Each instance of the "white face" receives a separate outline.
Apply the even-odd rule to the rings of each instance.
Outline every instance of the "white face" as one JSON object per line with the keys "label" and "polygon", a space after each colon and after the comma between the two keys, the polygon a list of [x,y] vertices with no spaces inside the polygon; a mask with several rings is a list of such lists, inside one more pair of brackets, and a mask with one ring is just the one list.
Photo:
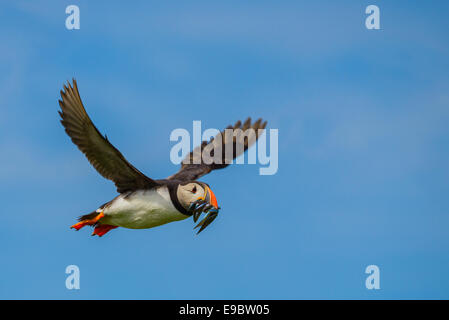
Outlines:
{"label": "white face", "polygon": [[200,198],[205,198],[206,194],[206,191],[203,186],[197,183],[193,182],[185,185],[179,185],[177,191],[177,195],[178,199],[182,206],[186,209],[188,209],[191,203],[192,203]]}

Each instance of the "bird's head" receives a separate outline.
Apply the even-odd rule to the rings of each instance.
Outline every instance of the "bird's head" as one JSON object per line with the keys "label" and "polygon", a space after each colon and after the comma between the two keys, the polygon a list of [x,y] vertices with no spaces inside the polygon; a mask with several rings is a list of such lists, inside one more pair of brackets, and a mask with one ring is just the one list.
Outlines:
{"label": "bird's head", "polygon": [[177,197],[181,205],[193,216],[194,222],[196,222],[202,213],[207,213],[207,216],[201,221],[198,224],[195,228],[200,227],[199,233],[213,221],[218,214],[219,209],[216,198],[214,194],[208,185],[202,182],[192,181],[178,186],[177,193]]}

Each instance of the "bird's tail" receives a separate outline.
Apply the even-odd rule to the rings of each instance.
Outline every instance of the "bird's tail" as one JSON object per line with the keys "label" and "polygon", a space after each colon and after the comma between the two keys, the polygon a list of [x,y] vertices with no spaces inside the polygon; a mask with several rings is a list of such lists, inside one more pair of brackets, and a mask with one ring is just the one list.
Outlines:
{"label": "bird's tail", "polygon": [[110,201],[102,205],[96,210],[88,214],[83,215],[78,217],[78,221],[89,220],[94,219],[99,213],[103,211],[106,206],[112,202],[113,201]]}
{"label": "bird's tail", "polygon": [[91,220],[95,218],[99,213],[96,211],[94,211],[91,213],[79,216],[77,219],[79,221],[87,220]]}

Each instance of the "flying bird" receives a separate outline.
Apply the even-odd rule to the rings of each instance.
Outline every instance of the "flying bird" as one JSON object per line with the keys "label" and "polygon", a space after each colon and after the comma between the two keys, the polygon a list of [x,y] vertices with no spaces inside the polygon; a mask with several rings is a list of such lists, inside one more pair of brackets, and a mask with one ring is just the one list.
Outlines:
{"label": "flying bird", "polygon": [[[214,170],[227,167],[230,162],[223,151],[220,161],[206,164],[200,156],[199,161],[187,161],[194,159],[195,154],[215,144],[223,150],[230,147],[233,151],[233,160],[247,150],[258,138],[268,124],[260,119],[252,123],[250,117],[243,123],[239,121],[225,129],[241,129],[243,139],[235,136],[231,137],[224,134],[226,130],[222,131],[209,141],[203,141],[201,145],[194,149],[184,160],[179,171],[166,179],[155,180],[145,175],[128,162],[119,150],[110,143],[107,137],[102,135],[92,122],[85,109],[81,100],[76,81],[73,78],[73,86],[68,82],[60,92],[62,101],[59,99],[61,122],[72,141],[85,155],[93,167],[105,178],[114,182],[119,194],[112,200],[102,205],[94,211],[78,218],[78,222],[70,227],[79,230],[87,225],[94,227],[93,235],[102,236],[111,230],[120,227],[135,229],[151,228],[171,222],[183,220],[192,216],[195,224],[203,212],[205,217],[194,227],[199,229],[198,234],[205,229],[217,216],[220,209],[216,198],[209,185],[196,179]],[[253,134],[252,138],[244,138],[244,134],[249,132]],[[244,148],[238,148],[238,143],[242,144]]]}

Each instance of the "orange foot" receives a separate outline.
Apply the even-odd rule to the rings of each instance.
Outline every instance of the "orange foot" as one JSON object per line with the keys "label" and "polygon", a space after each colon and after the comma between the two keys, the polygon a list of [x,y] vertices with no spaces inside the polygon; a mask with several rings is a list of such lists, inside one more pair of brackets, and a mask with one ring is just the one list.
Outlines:
{"label": "orange foot", "polygon": [[104,224],[100,224],[96,226],[92,234],[92,236],[97,235],[100,237],[102,236],[111,230],[117,228],[117,226],[115,226]]}
{"label": "orange foot", "polygon": [[98,215],[91,219],[86,219],[79,222],[71,226],[71,228],[73,228],[77,230],[77,231],[87,225],[95,225],[100,219],[104,217],[103,211],[102,213],[101,211]]}

